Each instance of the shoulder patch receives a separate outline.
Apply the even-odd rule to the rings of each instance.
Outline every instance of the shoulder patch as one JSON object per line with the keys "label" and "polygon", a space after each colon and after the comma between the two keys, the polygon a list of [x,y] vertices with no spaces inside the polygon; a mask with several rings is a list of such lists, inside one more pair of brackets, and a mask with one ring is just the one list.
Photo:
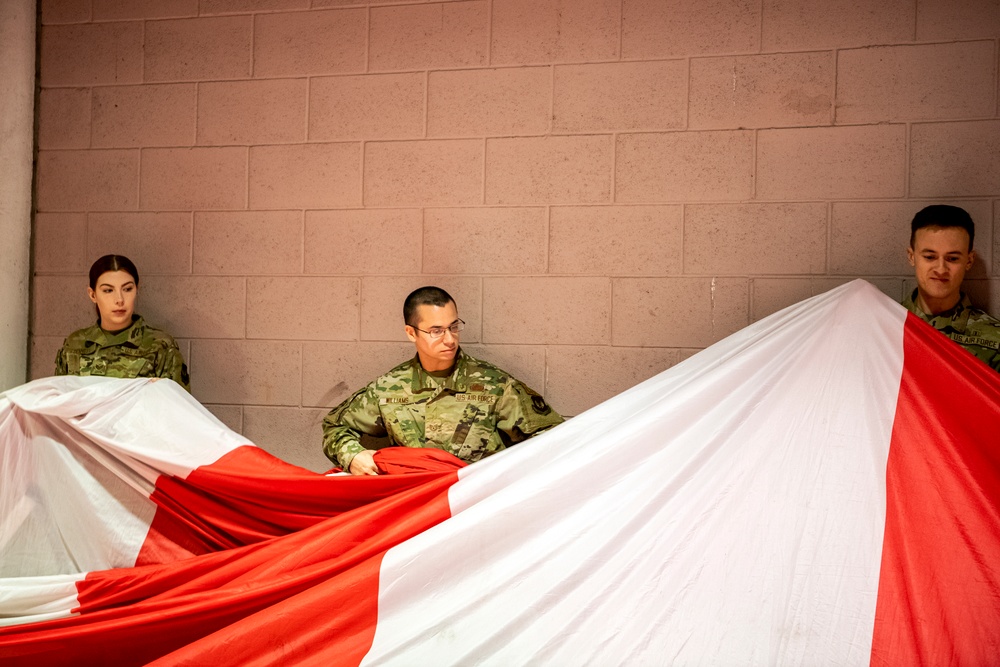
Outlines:
{"label": "shoulder patch", "polygon": [[542,396],[532,392],[531,398],[532,408],[538,415],[547,415],[552,412],[551,408],[546,402]]}

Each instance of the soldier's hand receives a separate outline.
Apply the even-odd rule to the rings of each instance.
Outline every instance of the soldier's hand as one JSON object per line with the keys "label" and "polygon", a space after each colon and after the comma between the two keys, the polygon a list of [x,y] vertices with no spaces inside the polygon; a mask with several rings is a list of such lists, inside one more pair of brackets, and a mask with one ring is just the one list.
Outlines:
{"label": "soldier's hand", "polygon": [[365,449],[354,456],[349,467],[349,472],[354,475],[379,475],[378,471],[374,461],[374,451]]}

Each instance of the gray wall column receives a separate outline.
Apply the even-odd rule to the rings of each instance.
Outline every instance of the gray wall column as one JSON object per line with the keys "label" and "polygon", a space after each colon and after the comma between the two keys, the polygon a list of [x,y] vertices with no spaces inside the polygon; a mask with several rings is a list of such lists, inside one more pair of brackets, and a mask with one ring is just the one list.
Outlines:
{"label": "gray wall column", "polygon": [[22,384],[27,378],[30,265],[34,123],[36,0],[0,0],[0,391]]}

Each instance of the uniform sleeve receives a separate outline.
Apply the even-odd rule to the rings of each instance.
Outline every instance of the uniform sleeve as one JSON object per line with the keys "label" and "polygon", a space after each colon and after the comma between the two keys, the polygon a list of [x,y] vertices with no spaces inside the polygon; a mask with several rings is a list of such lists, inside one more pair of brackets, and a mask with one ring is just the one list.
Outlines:
{"label": "uniform sleeve", "polygon": [[172,340],[165,348],[163,354],[158,355],[156,373],[156,377],[172,379],[179,384],[190,393],[190,382],[188,370],[178,346]]}
{"label": "uniform sleeve", "polygon": [[54,375],[59,376],[64,375],[68,375],[68,369],[64,354],[66,344],[64,343],[57,352],[55,362],[55,370]]}
{"label": "uniform sleeve", "polygon": [[379,402],[373,383],[360,390],[328,413],[323,422],[323,449],[326,456],[345,470],[349,470],[349,466],[355,455],[365,449],[360,442],[361,435],[365,434],[377,437],[386,436],[386,431],[379,407]]}
{"label": "uniform sleeve", "polygon": [[519,442],[538,434],[563,422],[563,418],[549,405],[541,395],[519,381],[512,378],[508,383],[498,405],[498,417],[497,428],[507,435],[513,443]]}

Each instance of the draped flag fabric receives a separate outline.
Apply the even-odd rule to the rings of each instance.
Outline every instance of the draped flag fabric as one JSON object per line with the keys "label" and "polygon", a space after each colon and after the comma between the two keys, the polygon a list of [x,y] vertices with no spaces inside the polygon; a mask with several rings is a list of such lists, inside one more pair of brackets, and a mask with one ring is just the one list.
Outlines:
{"label": "draped flag fabric", "polygon": [[230,431],[171,381],[56,378],[34,381],[0,397],[0,665],[250,665],[679,664],[996,665],[1000,649],[1000,376],[863,281],[856,281],[777,313],[548,432],[469,467],[439,450],[383,450],[377,455],[380,477],[323,476],[277,460]]}

